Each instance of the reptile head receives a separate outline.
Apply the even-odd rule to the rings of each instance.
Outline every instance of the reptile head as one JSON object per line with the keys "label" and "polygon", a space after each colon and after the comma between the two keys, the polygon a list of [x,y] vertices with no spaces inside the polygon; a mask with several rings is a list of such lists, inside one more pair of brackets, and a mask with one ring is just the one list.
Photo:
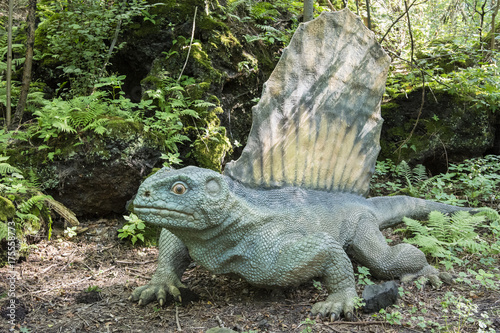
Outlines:
{"label": "reptile head", "polygon": [[178,170],[164,168],[144,181],[140,187],[134,202],[134,211],[143,220],[166,228],[177,229],[191,229],[202,230],[218,223],[220,219],[216,218],[228,203],[229,195],[229,190],[223,176],[211,170],[194,167],[188,167]]}

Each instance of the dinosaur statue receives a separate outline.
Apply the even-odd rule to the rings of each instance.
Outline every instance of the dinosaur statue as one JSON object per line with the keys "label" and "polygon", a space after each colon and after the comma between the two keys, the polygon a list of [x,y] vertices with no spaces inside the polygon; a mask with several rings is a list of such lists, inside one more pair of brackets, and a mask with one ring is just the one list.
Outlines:
{"label": "dinosaur statue", "polygon": [[379,140],[382,122],[380,106],[390,59],[358,17],[348,10],[323,14],[314,20],[300,25],[274,71],[264,86],[262,97],[253,110],[253,123],[246,147],[238,160],[227,164],[223,175],[207,169],[190,166],[177,170],[164,168],[145,180],[139,189],[134,204],[134,212],[145,221],[163,227],[160,237],[158,267],[149,284],[135,289],[129,299],[144,304],[156,299],[163,306],[168,294],[180,300],[183,287],[181,277],[191,258],[215,274],[236,274],[257,287],[282,287],[299,284],[315,278],[321,278],[329,294],[326,299],[313,305],[311,312],[336,319],[343,314],[350,319],[356,295],[354,274],[350,258],[369,268],[373,276],[380,279],[427,277],[436,283],[448,277],[427,263],[425,255],[414,246],[407,244],[388,246],[380,230],[400,223],[403,217],[424,218],[433,210],[449,213],[466,209],[405,196],[366,198],[380,147]]}

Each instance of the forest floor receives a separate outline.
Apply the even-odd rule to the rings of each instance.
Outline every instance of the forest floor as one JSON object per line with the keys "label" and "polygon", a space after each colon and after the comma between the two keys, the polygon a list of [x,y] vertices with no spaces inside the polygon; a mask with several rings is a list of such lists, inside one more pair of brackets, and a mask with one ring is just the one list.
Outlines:
{"label": "forest floor", "polygon": [[[421,332],[434,330],[450,332],[478,332],[481,322],[488,322],[486,332],[500,332],[500,291],[481,288],[472,289],[465,285],[444,285],[437,290],[428,286],[418,290],[416,283],[404,284],[405,295],[398,302],[398,306],[377,317],[359,311],[355,313],[355,322],[332,322],[309,316],[312,303],[325,298],[326,292],[309,284],[280,291],[272,291],[256,288],[241,280],[222,276],[214,276],[205,270],[193,264],[184,275],[183,282],[193,291],[192,295],[185,296],[182,304],[170,304],[162,308],[155,302],[142,307],[126,300],[136,287],[148,283],[155,269],[158,251],[156,247],[131,246],[129,242],[122,241],[117,238],[117,220],[102,220],[83,223],[89,230],[69,240],[56,236],[50,241],[45,240],[33,245],[28,259],[15,265],[15,298],[5,297],[9,288],[7,278],[0,279],[0,332],[9,332],[11,326],[8,320],[10,299],[15,299],[15,332],[43,333],[48,332],[177,332],[203,332],[212,327],[225,327],[240,332]],[[473,301],[472,306],[459,309],[457,302],[462,296]],[[7,266],[0,269],[0,276],[5,277],[11,274]],[[451,304],[447,304],[449,312],[444,311],[443,299],[447,299]],[[451,299],[445,295],[450,291],[457,297]],[[399,321],[403,324],[392,324]]]}

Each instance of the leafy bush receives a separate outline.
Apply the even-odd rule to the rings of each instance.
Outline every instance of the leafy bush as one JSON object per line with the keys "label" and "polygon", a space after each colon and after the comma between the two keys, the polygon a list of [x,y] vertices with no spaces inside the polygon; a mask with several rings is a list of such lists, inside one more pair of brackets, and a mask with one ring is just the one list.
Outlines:
{"label": "leafy bush", "polygon": [[138,240],[145,242],[144,233],[146,226],[144,222],[138,218],[135,214],[131,213],[130,216],[124,216],[125,220],[127,221],[125,225],[120,229],[118,229],[119,234],[117,236],[121,239],[130,238],[133,245]]}
{"label": "leafy bush", "polygon": [[145,131],[155,132],[165,137],[164,146],[167,152],[165,159],[170,163],[178,161],[179,154],[177,145],[194,138],[191,147],[195,148],[191,153],[203,167],[220,170],[223,157],[231,149],[231,145],[226,135],[225,128],[219,125],[219,120],[215,113],[223,111],[213,103],[196,98],[201,95],[204,89],[194,78],[184,76],[178,81],[166,74],[161,82],[157,83],[156,89],[146,91],[145,96],[153,101],[157,108],[153,116],[144,118]]}
{"label": "leafy bush", "polygon": [[466,204],[473,206],[488,204],[493,207],[500,204],[500,156],[490,155],[480,158],[473,158],[457,164],[449,164],[449,172],[431,177],[427,177],[425,168],[421,165],[412,168],[404,161],[397,165],[390,160],[378,161],[373,179],[372,191],[374,195],[403,194],[438,201],[445,203],[462,206]]}
{"label": "leafy bush", "polygon": [[[0,156],[0,241],[7,238],[9,234],[8,227],[14,228],[15,236],[20,242],[19,244],[21,252],[27,250],[27,236],[38,237],[46,231],[48,232],[48,237],[50,240],[52,220],[50,213],[50,197],[41,194],[33,183],[24,178],[20,170],[7,163],[8,157],[4,156]],[[13,221],[13,225],[8,223]]]}
{"label": "leafy bush", "polygon": [[[134,17],[141,16],[152,6],[146,0],[141,0],[114,2],[107,2],[91,0],[83,1],[41,1],[39,5],[42,22],[37,30],[36,37],[36,57],[45,64],[53,63],[58,64],[57,68],[61,71],[60,75],[64,81],[59,84],[59,93],[68,97],[83,96],[90,94],[94,86],[106,73],[106,66],[112,54],[121,48],[125,44],[115,45],[112,41],[119,35],[121,27],[131,23]],[[150,16],[145,15],[145,20]]]}

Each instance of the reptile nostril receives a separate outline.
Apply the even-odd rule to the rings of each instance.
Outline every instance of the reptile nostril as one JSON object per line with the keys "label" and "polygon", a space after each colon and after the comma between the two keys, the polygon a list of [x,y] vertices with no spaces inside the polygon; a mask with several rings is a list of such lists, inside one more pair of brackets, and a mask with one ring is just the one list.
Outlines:
{"label": "reptile nostril", "polygon": [[151,191],[147,190],[145,191],[144,192],[144,196],[146,197],[150,197],[151,195]]}

